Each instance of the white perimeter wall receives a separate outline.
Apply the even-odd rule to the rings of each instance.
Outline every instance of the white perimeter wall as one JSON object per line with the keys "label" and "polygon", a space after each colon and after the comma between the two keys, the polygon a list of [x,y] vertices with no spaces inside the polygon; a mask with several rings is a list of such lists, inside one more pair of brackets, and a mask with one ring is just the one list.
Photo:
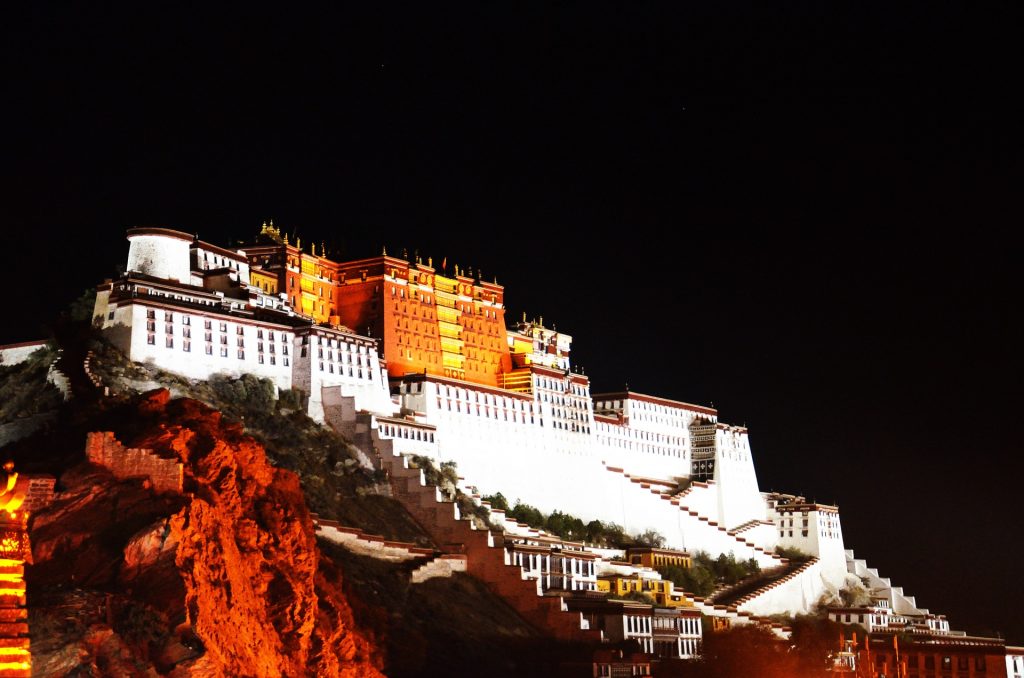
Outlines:
{"label": "white perimeter wall", "polygon": [[0,365],[13,365],[21,362],[27,359],[32,353],[45,347],[47,340],[41,340],[23,345],[0,347]]}
{"label": "white perimeter wall", "polygon": [[743,604],[738,607],[739,611],[745,611],[761,616],[798,611],[810,611],[828,589],[820,562],[815,562],[797,576]]}

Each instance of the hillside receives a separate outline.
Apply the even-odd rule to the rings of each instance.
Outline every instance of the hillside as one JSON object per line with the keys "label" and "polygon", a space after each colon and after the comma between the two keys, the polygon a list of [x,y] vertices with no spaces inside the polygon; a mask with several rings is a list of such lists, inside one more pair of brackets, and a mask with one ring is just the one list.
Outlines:
{"label": "hillside", "polygon": [[[476,580],[464,575],[410,586],[408,568],[360,557],[316,537],[310,512],[387,537],[430,546],[429,539],[343,439],[288,406],[288,400],[267,400],[258,379],[193,382],[124,361],[112,348],[92,341],[89,376],[103,379],[111,396],[39,399],[37,411],[56,422],[2,448],[23,472],[50,473],[58,478],[56,500],[34,514],[30,528],[34,562],[26,571],[35,675],[51,676],[282,676],[460,675],[450,662],[459,660],[494,675],[517,675],[558,653],[527,624]],[[145,479],[122,479],[85,460],[86,433],[107,430],[125,447],[142,448],[183,464],[183,492],[157,493]],[[0,388],[45,389],[45,371],[34,365],[31,379],[12,367],[0,375]],[[83,374],[70,376],[80,392]]]}

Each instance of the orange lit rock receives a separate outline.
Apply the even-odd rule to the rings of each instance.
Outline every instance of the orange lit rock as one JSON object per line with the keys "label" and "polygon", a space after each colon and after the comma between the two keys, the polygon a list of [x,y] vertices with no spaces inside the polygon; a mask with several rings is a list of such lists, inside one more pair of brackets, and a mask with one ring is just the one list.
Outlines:
{"label": "orange lit rock", "polygon": [[190,503],[170,520],[170,534],[143,533],[133,541],[139,562],[151,557],[158,544],[177,543],[176,562],[185,584],[185,603],[190,623],[206,647],[206,657],[195,665],[195,674],[235,676],[379,676],[380,661],[375,649],[353,626],[351,609],[340,590],[321,581],[318,591],[317,569],[319,556],[311,519],[295,474],[269,465],[262,446],[243,434],[239,426],[221,421],[220,415],[197,402],[186,400],[170,402],[163,396],[148,398],[146,412],[165,421],[130,443],[134,446],[175,452],[185,464],[185,491],[195,493]]}

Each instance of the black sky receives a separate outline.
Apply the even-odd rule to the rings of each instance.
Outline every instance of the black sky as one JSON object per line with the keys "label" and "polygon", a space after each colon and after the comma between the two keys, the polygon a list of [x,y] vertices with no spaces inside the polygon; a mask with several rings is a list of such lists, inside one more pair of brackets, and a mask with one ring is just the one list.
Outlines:
{"label": "black sky", "polygon": [[840,504],[847,545],[959,629],[1001,631],[1024,643],[1021,586],[1021,406],[1020,225],[1019,3],[901,3],[901,8],[797,2],[767,9],[762,3],[642,4],[412,10],[395,5],[308,11],[187,11],[169,3],[124,11],[59,5],[7,17],[4,40],[3,227],[6,265],[12,284],[0,342],[34,339],[57,308],[125,262],[124,228],[151,223],[194,232],[216,243],[252,236],[265,218],[348,257],[407,249],[476,268],[506,285],[510,313],[539,315],[575,336],[574,357],[601,391],[620,387],[719,406],[722,421],[749,425],[761,485]]}

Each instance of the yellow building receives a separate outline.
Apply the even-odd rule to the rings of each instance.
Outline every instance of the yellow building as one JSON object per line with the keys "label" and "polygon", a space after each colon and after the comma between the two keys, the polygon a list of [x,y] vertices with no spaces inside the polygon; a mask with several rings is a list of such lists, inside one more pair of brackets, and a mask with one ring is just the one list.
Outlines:
{"label": "yellow building", "polygon": [[276,273],[270,273],[256,269],[250,269],[250,284],[262,290],[265,294],[276,295],[278,291],[278,277]]}
{"label": "yellow building", "polygon": [[638,576],[610,575],[603,575],[597,579],[597,590],[608,594],[612,597],[627,595],[631,593],[645,594],[651,598],[654,605],[662,607],[688,607],[692,604],[679,592],[675,592],[673,582],[669,580],[646,579]]}
{"label": "yellow building", "polygon": [[651,568],[656,568],[669,565],[687,568],[692,567],[692,558],[688,552],[669,549],[646,547],[635,547],[627,549],[627,559],[633,565],[638,565]]}

